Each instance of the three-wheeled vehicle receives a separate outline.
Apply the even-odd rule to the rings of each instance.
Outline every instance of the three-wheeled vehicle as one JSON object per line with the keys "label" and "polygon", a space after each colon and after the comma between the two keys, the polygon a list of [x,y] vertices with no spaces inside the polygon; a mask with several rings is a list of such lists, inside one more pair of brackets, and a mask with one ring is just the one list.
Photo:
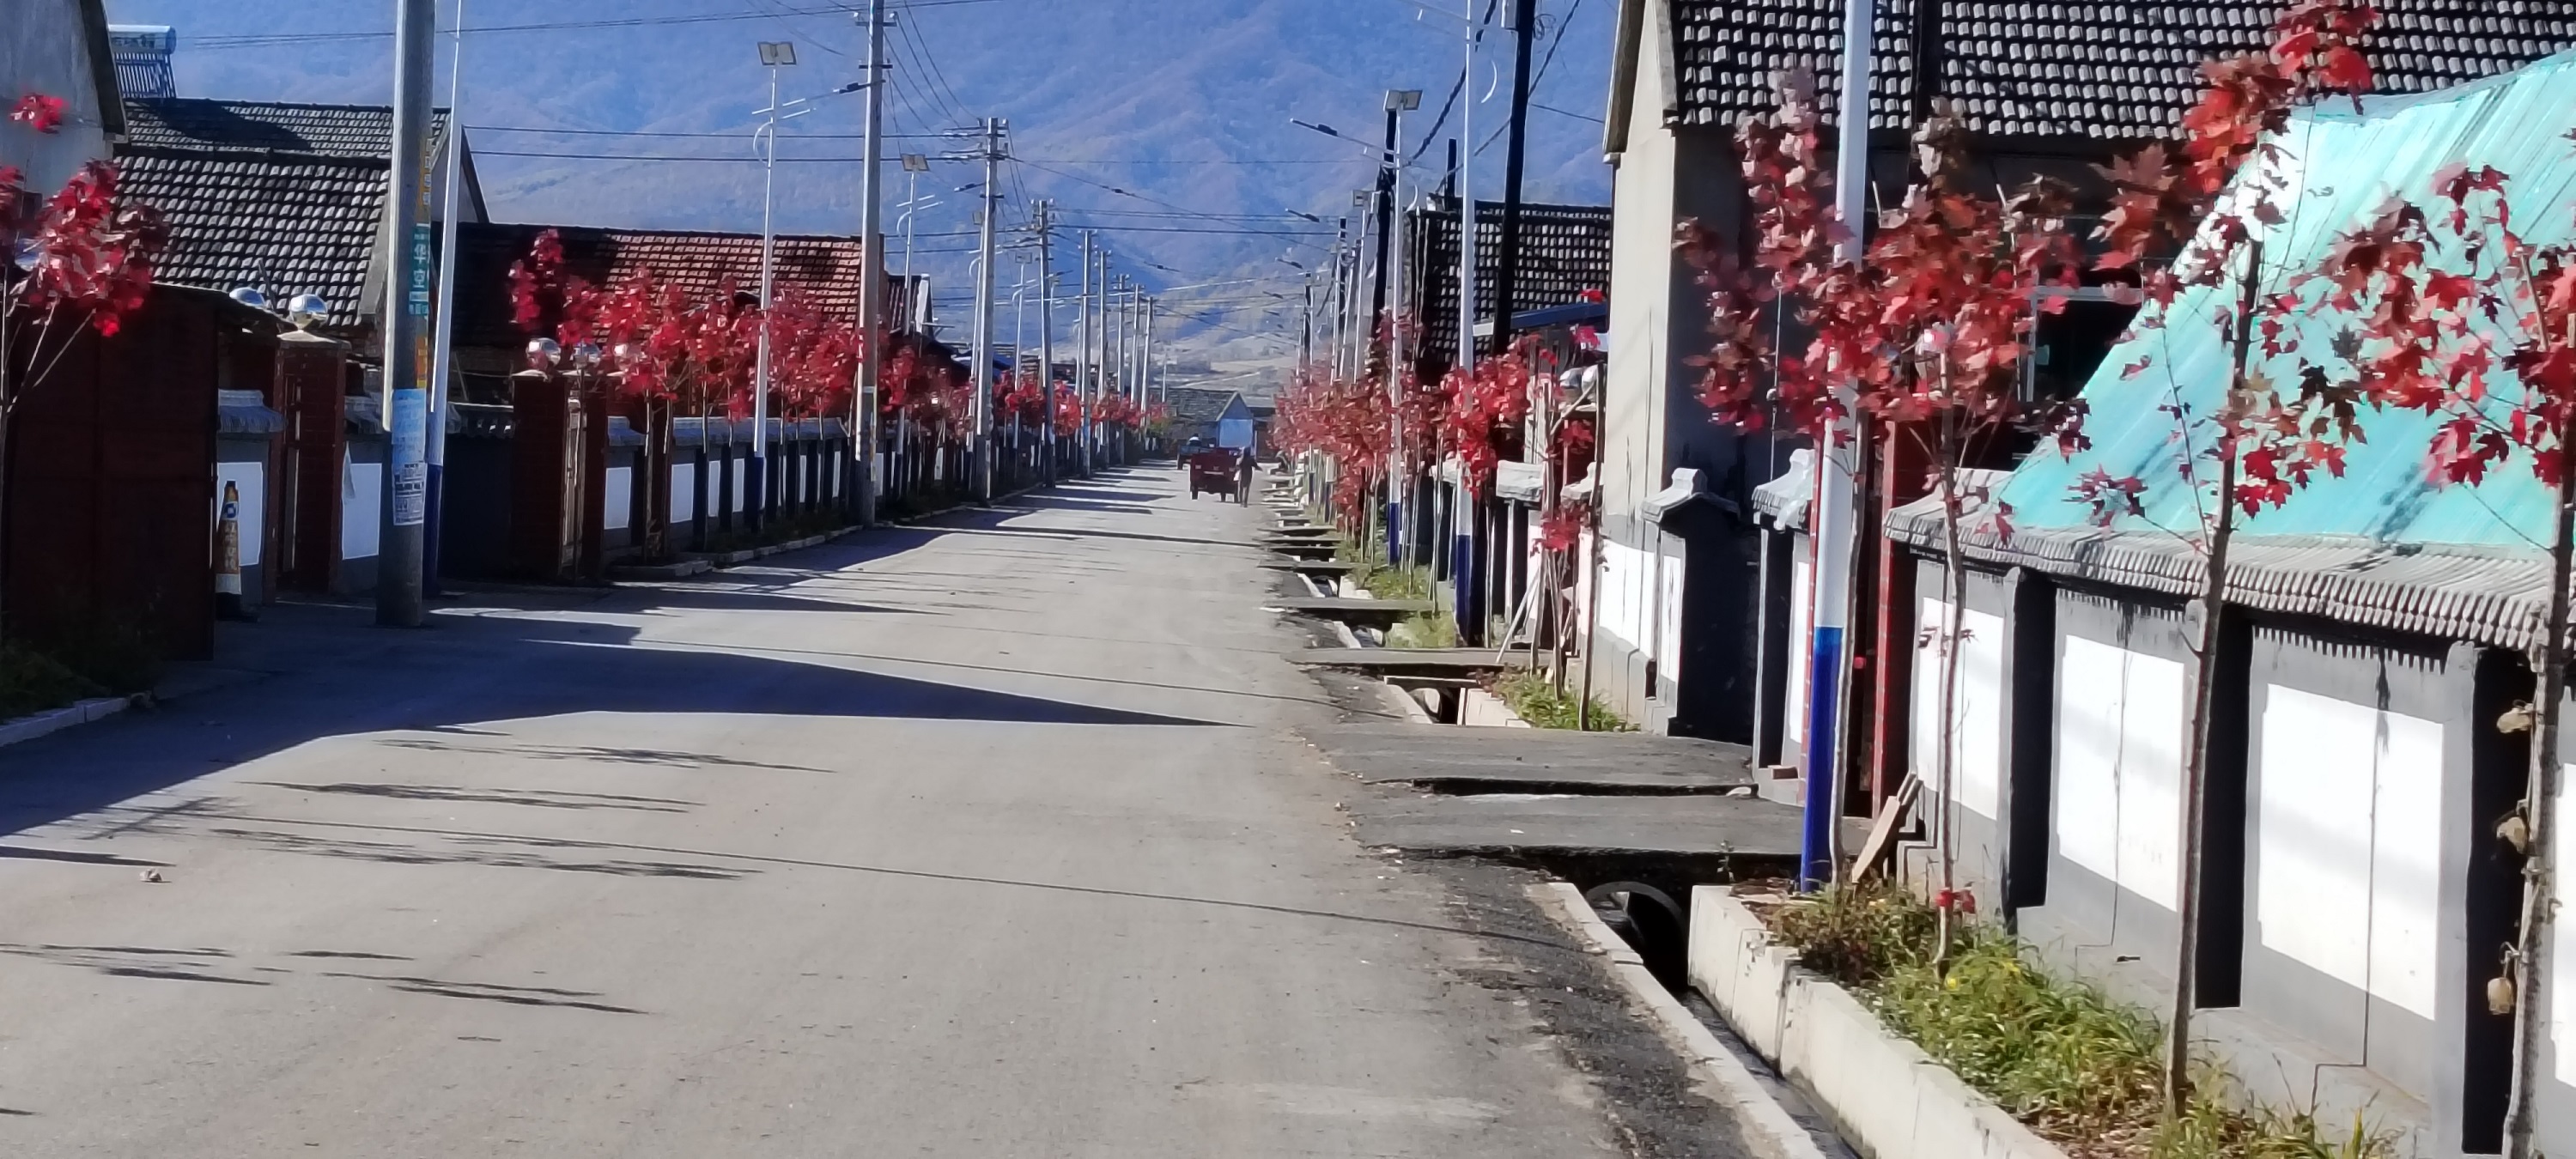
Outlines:
{"label": "three-wheeled vehicle", "polygon": [[1198,451],[1187,459],[1191,493],[1194,499],[1204,493],[1215,494],[1222,498],[1234,496],[1238,493],[1239,455],[1246,453],[1230,448],[1220,447]]}

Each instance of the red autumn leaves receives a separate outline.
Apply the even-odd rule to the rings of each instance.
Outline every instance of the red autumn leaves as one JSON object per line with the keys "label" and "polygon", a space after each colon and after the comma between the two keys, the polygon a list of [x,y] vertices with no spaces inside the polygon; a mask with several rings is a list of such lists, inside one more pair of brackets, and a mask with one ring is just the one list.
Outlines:
{"label": "red autumn leaves", "polygon": [[[109,335],[118,332],[121,316],[143,306],[153,282],[155,258],[166,245],[169,231],[154,208],[119,201],[117,167],[97,159],[84,163],[55,194],[41,199],[24,185],[24,175],[14,167],[0,164],[0,258],[13,259],[18,269],[0,296],[0,316],[23,312],[41,317],[48,330],[59,319]],[[62,99],[33,93],[19,99],[8,118],[42,133],[55,133],[65,110]]]}
{"label": "red autumn leaves", "polygon": [[[515,316],[521,327],[535,332],[550,322],[554,338],[567,350],[589,343],[600,350],[599,370],[612,374],[623,391],[672,401],[683,413],[749,415],[764,319],[728,279],[701,294],[642,269],[603,287],[566,272],[560,237],[551,229],[539,234],[528,257],[509,269]],[[766,320],[774,414],[788,420],[847,414],[862,342],[852,322],[833,320],[812,298],[791,287],[777,294]]]}

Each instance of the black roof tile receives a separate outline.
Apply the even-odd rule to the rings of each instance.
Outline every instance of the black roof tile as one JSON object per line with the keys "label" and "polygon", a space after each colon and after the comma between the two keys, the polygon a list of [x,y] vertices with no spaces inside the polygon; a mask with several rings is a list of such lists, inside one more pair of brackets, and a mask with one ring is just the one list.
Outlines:
{"label": "black roof tile", "polygon": [[[2198,70],[2204,61],[2262,49],[2281,7],[2279,0],[2086,0],[2051,4],[1989,0],[1879,0],[1870,106],[1872,128],[1909,126],[1915,93],[1913,44],[1918,20],[1938,30],[1931,93],[1955,99],[1975,130],[1991,134],[2120,138],[2164,136],[2199,94]],[[1800,65],[1817,74],[1825,116],[1837,115],[1843,0],[1673,0],[1680,115],[1686,124],[1725,125],[1774,107],[1773,76]],[[2576,0],[2379,0],[2382,22],[2365,46],[2383,92],[2428,91],[2503,72],[2576,45]]]}
{"label": "black roof tile", "polygon": [[[1576,303],[1586,291],[1606,291],[1611,278],[1612,212],[1609,206],[1524,204],[1514,313]],[[1407,257],[1416,316],[1422,323],[1419,354],[1444,365],[1454,364],[1457,348],[1458,204],[1452,199],[1434,199],[1428,209],[1408,211],[1406,229],[1414,244]],[[1502,204],[1478,201],[1477,318],[1490,319],[1496,310],[1501,258]]]}
{"label": "black roof tile", "polygon": [[[344,331],[361,328],[368,322],[359,312],[387,193],[392,111],[385,107],[158,98],[126,100],[127,137],[116,149],[124,195],[159,209],[171,226],[171,242],[156,275],[170,283],[223,291],[254,285],[279,302],[296,293],[319,293],[333,308],[324,328]],[[432,135],[445,131],[444,112],[433,116]]]}

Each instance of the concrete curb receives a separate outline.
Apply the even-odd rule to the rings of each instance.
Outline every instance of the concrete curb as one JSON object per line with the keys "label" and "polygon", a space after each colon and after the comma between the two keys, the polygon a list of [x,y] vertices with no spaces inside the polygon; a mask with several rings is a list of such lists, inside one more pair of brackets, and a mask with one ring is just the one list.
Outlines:
{"label": "concrete curb", "polygon": [[684,559],[674,563],[658,565],[635,565],[610,567],[608,577],[613,582],[662,581],[682,579],[712,571],[714,564],[702,559]]}
{"label": "concrete curb", "polygon": [[1877,1015],[1846,989],[1797,965],[1795,953],[1774,943],[1766,926],[1724,886],[1695,886],[1690,900],[1688,980],[1756,1054],[1772,1062],[1796,1089],[1831,1120],[1861,1154],[1879,1157],[1955,1157],[1959,1159],[2065,1159],[2065,1154],[1910,1042],[1889,1031]]}
{"label": "concrete curb", "polygon": [[1762,1085],[1749,1068],[1652,976],[1637,954],[1602,922],[1578,887],[1559,880],[1530,886],[1528,892],[1534,903],[1574,934],[1585,952],[1605,959],[1605,968],[1666,1041],[1684,1057],[1696,1089],[1720,1105],[1739,1126],[1748,1149],[1759,1159],[1836,1159]]}
{"label": "concrete curb", "polygon": [[64,729],[92,722],[125,710],[133,705],[137,697],[103,697],[79,701],[69,706],[26,716],[0,723],[0,747],[32,740]]}

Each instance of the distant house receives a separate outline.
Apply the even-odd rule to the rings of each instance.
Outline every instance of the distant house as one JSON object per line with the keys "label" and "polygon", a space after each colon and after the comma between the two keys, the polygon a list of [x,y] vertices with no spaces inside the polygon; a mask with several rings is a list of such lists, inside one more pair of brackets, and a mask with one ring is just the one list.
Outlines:
{"label": "distant house", "polygon": [[[452,512],[440,535],[449,568],[459,575],[530,573],[534,568],[512,524],[542,523],[552,494],[530,491],[529,481],[563,473],[529,468],[513,424],[541,416],[514,412],[534,399],[513,376],[528,368],[526,348],[533,335],[516,320],[507,270],[529,255],[539,235],[552,229],[562,250],[565,274],[601,287],[644,274],[704,297],[729,284],[745,301],[757,300],[762,242],[757,233],[613,229],[581,226],[468,223],[460,234],[453,390],[465,439],[451,438],[447,486]],[[756,489],[746,476],[756,438],[751,423],[718,404],[701,413],[671,414],[671,456],[656,480],[650,415],[635,400],[613,394],[584,403],[607,428],[594,471],[604,499],[591,505],[598,555],[615,556],[665,530],[682,549],[739,527],[757,492],[765,508],[802,510],[840,499],[849,485],[846,415],[786,424],[773,417],[765,433],[770,477]],[[855,323],[869,263],[857,238],[786,234],[774,240],[775,287],[803,294],[836,319]],[[888,316],[903,319],[909,310],[903,278],[888,276]]]}
{"label": "distant house", "polygon": [[1228,389],[1201,387],[1170,387],[1166,398],[1170,411],[1170,438],[1176,445],[1196,438],[1207,445],[1247,450],[1255,447],[1255,417],[1240,391]]}
{"label": "distant house", "polygon": [[[318,331],[349,342],[360,361],[380,357],[377,317],[383,301],[388,223],[392,113],[389,107],[169,98],[127,100],[125,137],[115,150],[129,195],[159,207],[172,227],[171,245],[159,272],[163,281],[226,292],[243,287],[259,289],[279,308],[297,294],[319,294],[332,308]],[[485,209],[468,150],[459,212],[466,221],[485,220]],[[431,123],[432,173],[443,174],[448,119],[438,111]],[[432,220],[437,222],[444,191],[432,187]]]}
{"label": "distant house", "polygon": [[[288,416],[291,431],[274,493],[287,498],[278,514],[291,557],[282,573],[292,586],[357,593],[373,586],[387,444],[371,372],[382,360],[381,320],[387,274],[393,112],[389,107],[153,97],[123,101],[124,137],[113,147],[126,196],[160,209],[172,233],[156,275],[163,284],[213,291],[258,290],[275,312],[303,293],[321,296],[329,309],[310,334],[342,345],[295,342],[266,394],[268,406]],[[463,160],[459,215],[480,221],[485,210],[469,152]],[[444,175],[444,151],[454,143],[444,113],[435,113],[429,130],[432,174]],[[443,188],[432,187],[432,221],[444,210]]]}

